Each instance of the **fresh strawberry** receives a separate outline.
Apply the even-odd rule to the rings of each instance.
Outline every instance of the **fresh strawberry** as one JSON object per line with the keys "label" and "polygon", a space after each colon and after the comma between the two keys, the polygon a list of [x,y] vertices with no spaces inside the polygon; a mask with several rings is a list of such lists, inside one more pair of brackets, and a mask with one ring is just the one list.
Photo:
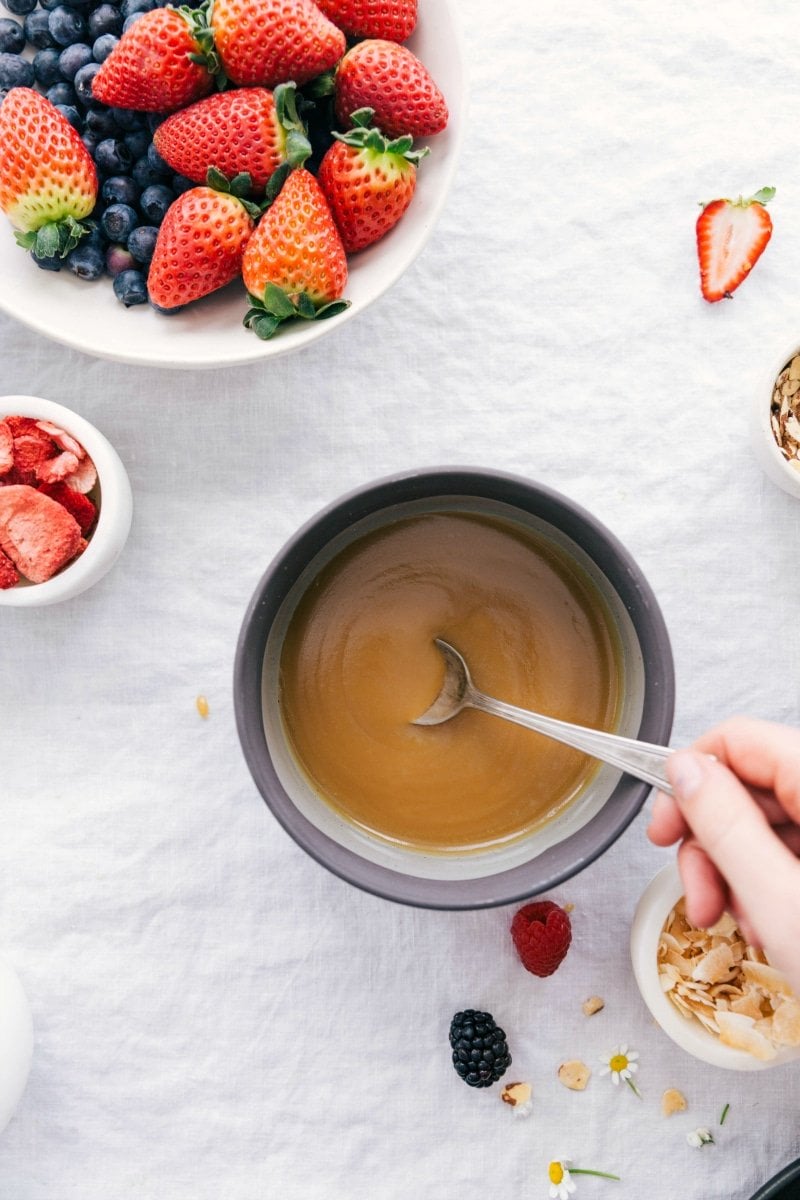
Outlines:
{"label": "fresh strawberry", "polygon": [[541,901],[524,905],[514,916],[511,926],[511,935],[518,954],[526,969],[537,976],[546,977],[554,973],[566,955],[571,943],[571,924],[568,914],[556,904],[550,901]]}
{"label": "fresh strawberry", "polygon": [[38,257],[65,256],[88,230],[81,220],[91,213],[95,205],[98,185],[95,166],[79,135],[57,109],[41,94],[27,86],[10,89],[0,107],[0,207],[15,228],[17,242]]}
{"label": "fresh strawberry", "polygon": [[217,52],[227,78],[239,85],[272,87],[291,80],[301,85],[335,66],[346,50],[345,35],[324,15],[312,0],[214,0],[211,23]]}
{"label": "fresh strawberry", "polygon": [[254,229],[253,206],[233,193],[249,190],[250,177],[231,181],[229,192],[222,191],[227,182],[210,170],[209,181],[217,185],[192,188],[177,198],[168,210],[160,229],[148,275],[148,290],[151,300],[162,309],[174,309],[205,296],[230,282],[240,274],[243,252]]}
{"label": "fresh strawberry", "polygon": [[407,134],[413,137],[432,136],[447,126],[448,112],[444,97],[425,67],[408,49],[391,41],[371,39],[356,44],[341,61],[335,75],[335,108],[337,119],[347,128],[352,113],[365,107],[374,109],[376,123],[388,138],[396,138]]}
{"label": "fresh strawberry", "polygon": [[142,111],[171,111],[197,100],[212,90],[214,82],[211,70],[216,64],[205,7],[196,10],[161,8],[146,12],[125,32],[94,78],[91,89],[94,99],[111,106]]}
{"label": "fresh strawberry", "polygon": [[705,205],[697,221],[696,230],[702,294],[707,301],[712,302],[731,297],[732,293],[744,280],[763,252],[772,234],[772,221],[764,206],[775,195],[775,189],[766,187],[747,200],[740,197],[735,201],[719,199]]}
{"label": "fresh strawberry", "polygon": [[263,191],[270,177],[283,162],[301,166],[311,151],[304,127],[297,114],[294,83],[278,85],[274,93],[264,88],[243,88],[210,96],[168,117],[156,130],[154,140],[157,150],[173,170],[200,184],[205,183],[209,169],[214,168],[230,179],[245,172],[250,175],[254,190]]}
{"label": "fresh strawberry", "polygon": [[414,152],[410,135],[388,142],[378,129],[370,127],[373,110],[366,108],[351,114],[354,130],[344,134],[334,133],[336,140],[323,157],[318,176],[320,185],[329,203],[347,253],[358,251],[380,239],[400,220],[411,202],[416,186],[417,164],[429,152],[426,148]]}
{"label": "fresh strawberry", "polygon": [[245,316],[244,323],[260,337],[269,339],[284,320],[298,317],[311,320],[332,317],[349,306],[341,300],[347,281],[347,266],[344,248],[326,199],[316,179],[304,168],[292,171],[275,201],[262,218],[245,251],[242,267],[243,278],[253,306]]}
{"label": "fresh strawberry", "polygon": [[317,5],[327,17],[350,37],[359,39],[374,38],[402,42],[410,36],[416,26],[417,14],[417,0],[317,0]]}

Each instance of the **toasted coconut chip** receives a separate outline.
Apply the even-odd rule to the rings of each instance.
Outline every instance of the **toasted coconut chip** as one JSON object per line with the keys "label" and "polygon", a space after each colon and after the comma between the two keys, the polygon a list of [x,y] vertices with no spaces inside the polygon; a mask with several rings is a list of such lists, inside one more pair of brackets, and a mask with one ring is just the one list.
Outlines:
{"label": "toasted coconut chip", "polygon": [[759,1001],[754,993],[747,993],[743,995],[732,999],[729,1004],[730,1011],[750,1017],[757,1021],[763,1017]]}
{"label": "toasted coconut chip", "polygon": [[767,964],[748,961],[744,961],[741,965],[741,969],[745,978],[767,993],[774,993],[787,996],[791,994],[791,989],[785,977],[781,972]]}
{"label": "toasted coconut chip", "polygon": [[794,998],[784,1000],[775,1010],[772,1019],[772,1029],[771,1040],[780,1045],[793,1047],[800,1046],[800,1002]]}
{"label": "toasted coconut chip", "polygon": [[670,1116],[677,1112],[685,1111],[687,1107],[687,1102],[685,1096],[677,1088],[670,1088],[664,1091],[661,1102],[662,1112],[663,1116]]}
{"label": "toasted coconut chip", "polygon": [[729,912],[725,911],[716,923],[708,928],[707,931],[712,937],[718,935],[725,937],[729,937],[734,934],[738,934],[738,928],[734,919]]}
{"label": "toasted coconut chip", "polygon": [[720,1031],[720,1041],[731,1048],[743,1050],[762,1061],[773,1060],[777,1052],[771,1042],[755,1029],[753,1018],[730,1012],[719,1012],[716,1020]]}

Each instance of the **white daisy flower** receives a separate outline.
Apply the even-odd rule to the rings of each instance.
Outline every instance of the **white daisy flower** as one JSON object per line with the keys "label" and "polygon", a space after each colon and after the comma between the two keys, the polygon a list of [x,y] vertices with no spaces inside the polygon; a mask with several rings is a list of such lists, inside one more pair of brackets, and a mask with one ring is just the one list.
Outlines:
{"label": "white daisy flower", "polygon": [[621,1079],[639,1096],[638,1089],[632,1077],[638,1070],[639,1065],[637,1061],[639,1057],[638,1053],[629,1049],[627,1045],[623,1044],[617,1047],[609,1054],[600,1056],[600,1062],[604,1065],[599,1073],[601,1076],[611,1074],[612,1081],[615,1086],[619,1085]]}
{"label": "white daisy flower", "polygon": [[549,1197],[553,1200],[567,1200],[576,1190],[576,1185],[571,1176],[568,1165],[569,1160],[562,1159],[551,1161],[548,1168],[548,1174],[550,1182]]}

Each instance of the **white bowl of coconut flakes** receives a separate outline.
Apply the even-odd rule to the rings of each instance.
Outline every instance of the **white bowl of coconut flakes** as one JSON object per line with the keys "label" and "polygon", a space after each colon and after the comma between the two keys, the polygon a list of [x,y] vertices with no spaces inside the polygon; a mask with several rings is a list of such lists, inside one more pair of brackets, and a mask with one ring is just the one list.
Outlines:
{"label": "white bowl of coconut flakes", "polygon": [[751,437],[754,453],[761,467],[773,483],[796,498],[800,498],[800,348],[794,347],[791,352],[782,356],[770,373],[763,392],[759,390],[752,410]]}
{"label": "white bowl of coconut flakes", "polygon": [[727,913],[709,930],[699,930],[689,924],[683,911],[683,886],[676,863],[669,864],[652,880],[639,901],[631,930],[631,952],[634,975],[644,1001],[662,1030],[680,1047],[697,1058],[712,1065],[735,1070],[760,1070],[800,1058],[800,1002],[781,973],[768,963],[762,951],[747,945],[732,917]]}

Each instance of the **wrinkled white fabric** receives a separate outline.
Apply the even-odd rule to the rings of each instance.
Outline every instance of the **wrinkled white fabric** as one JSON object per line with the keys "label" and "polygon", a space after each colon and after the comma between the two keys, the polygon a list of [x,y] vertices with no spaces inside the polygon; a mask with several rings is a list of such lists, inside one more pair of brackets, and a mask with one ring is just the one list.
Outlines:
{"label": "wrinkled white fabric", "polygon": [[[704,1066],[677,1049],[651,1021],[630,975],[627,931],[638,894],[669,854],[648,845],[641,818],[603,859],[555,894],[574,905],[574,946],[556,976],[540,982],[517,964],[507,933],[512,909],[456,915],[407,910],[359,893],[309,861],[267,814],[241,758],[232,715],[231,668],[240,619],[262,568],[300,523],[343,491],[384,473],[444,462],[492,466],[547,482],[588,507],[631,548],[655,589],[673,639],[678,685],[675,745],[734,710],[797,723],[800,601],[796,561],[799,505],[764,479],[747,444],[750,402],[800,337],[800,206],[796,13],[793,4],[565,0],[559,4],[462,2],[472,77],[470,131],[451,200],[428,248],[400,282],[363,316],[304,352],[263,367],[182,374],[118,366],[73,353],[1,318],[2,392],[31,392],[70,404],[108,434],[128,466],[136,497],[133,534],[115,571],[80,599],[46,610],[1,612],[0,950],[16,965],[33,1005],[37,1044],[28,1091],[0,1143],[1,1200],[385,1200],[547,1196],[546,1162],[557,1156],[622,1176],[620,1184],[578,1177],[578,1195],[638,1200],[741,1200],[799,1152],[800,1069],[738,1075]],[[733,301],[709,307],[699,297],[693,230],[699,200],[776,185],[773,243]],[[496,1094],[470,1091],[452,1072],[447,1036],[451,1014],[468,1005],[490,1009],[508,1033],[514,1061],[508,1077],[533,1083],[534,1116],[516,1122]],[[555,1079],[564,1058],[595,1059],[622,1040],[640,1051],[642,1100],[594,1075],[585,1093],[567,1092]],[[684,1090],[690,1110],[667,1121],[659,1113],[665,1087]],[[698,1125],[710,1126],[718,1144],[694,1151],[684,1139]],[[587,1022],[579,1005],[591,992],[605,996],[605,1010]],[[199,692],[211,703],[207,722],[194,709]]]}

